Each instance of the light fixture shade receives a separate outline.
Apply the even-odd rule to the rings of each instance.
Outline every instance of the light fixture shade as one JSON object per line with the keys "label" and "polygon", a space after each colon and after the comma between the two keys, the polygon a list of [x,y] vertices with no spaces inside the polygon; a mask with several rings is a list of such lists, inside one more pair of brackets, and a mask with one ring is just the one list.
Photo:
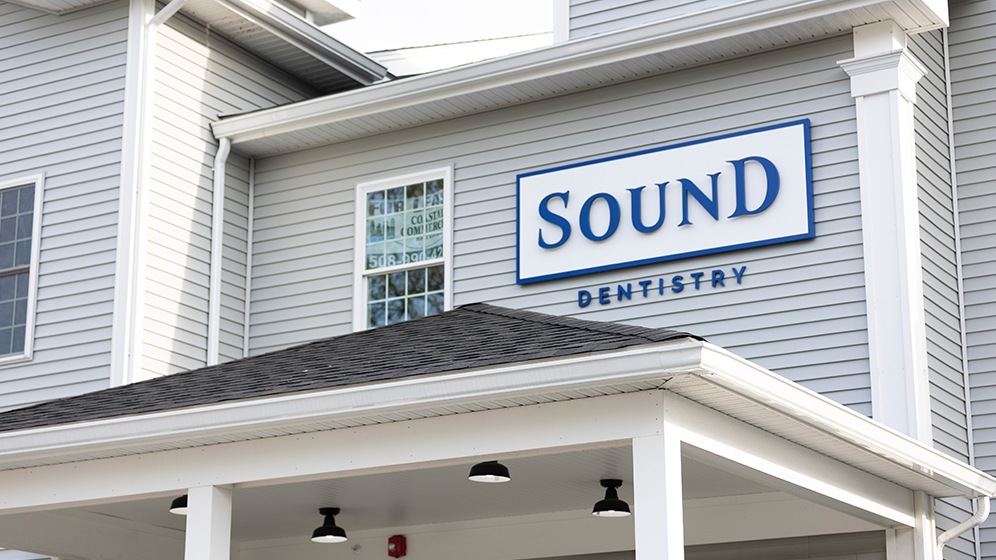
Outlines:
{"label": "light fixture shade", "polygon": [[593,508],[592,515],[600,517],[623,517],[631,515],[631,511],[629,505],[624,501],[618,498],[617,492],[617,488],[622,485],[622,481],[618,479],[601,479],[600,484],[606,489],[604,498],[596,503]]}
{"label": "light fixture shade", "polygon": [[180,515],[187,515],[188,498],[187,494],[176,498],[172,501],[169,509],[169,513]]}
{"label": "light fixture shade", "polygon": [[509,469],[497,461],[487,461],[476,464],[472,467],[468,476],[468,479],[475,482],[492,483],[500,483],[510,481]]}
{"label": "light fixture shade", "polygon": [[348,541],[346,533],[342,528],[336,525],[334,516],[339,514],[340,508],[328,507],[330,508],[320,508],[319,513],[325,516],[324,524],[314,530],[311,539],[314,543],[339,543]]}

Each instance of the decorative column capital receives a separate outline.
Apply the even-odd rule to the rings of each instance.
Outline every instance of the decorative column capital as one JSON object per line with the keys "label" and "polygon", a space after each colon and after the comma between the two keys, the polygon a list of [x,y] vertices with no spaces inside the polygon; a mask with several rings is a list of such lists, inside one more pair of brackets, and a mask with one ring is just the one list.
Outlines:
{"label": "decorative column capital", "polygon": [[916,84],[928,71],[921,63],[912,57],[906,49],[879,54],[838,61],[838,65],[850,76],[852,97],[859,97],[896,90],[910,103],[916,103]]}

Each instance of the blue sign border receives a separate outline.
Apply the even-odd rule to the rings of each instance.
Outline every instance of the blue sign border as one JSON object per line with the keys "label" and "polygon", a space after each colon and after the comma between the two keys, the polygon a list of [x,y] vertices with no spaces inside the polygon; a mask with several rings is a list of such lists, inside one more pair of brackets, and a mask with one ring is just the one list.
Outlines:
{"label": "blue sign border", "polygon": [[[814,238],[815,234],[814,195],[813,187],[810,119],[801,119],[792,121],[665,146],[653,148],[546,169],[516,175],[516,284],[521,285],[615,270],[671,261],[706,255],[733,251]],[[808,215],[808,231],[800,234],[746,243],[729,245],[702,250],[606,265],[526,278],[521,277],[520,243],[521,239],[521,182],[523,178],[652,153],[675,149],[728,138],[803,125]]]}

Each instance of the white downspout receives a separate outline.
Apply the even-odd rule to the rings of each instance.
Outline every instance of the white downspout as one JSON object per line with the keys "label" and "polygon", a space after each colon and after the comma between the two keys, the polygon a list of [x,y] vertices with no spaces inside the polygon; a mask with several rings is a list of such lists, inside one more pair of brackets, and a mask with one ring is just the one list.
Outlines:
{"label": "white downspout", "polygon": [[943,556],[943,549],[946,544],[964,532],[974,528],[982,524],[988,518],[990,511],[990,497],[984,496],[979,499],[976,513],[971,517],[963,521],[957,525],[938,536],[935,560],[942,560]]}
{"label": "white downspout", "polygon": [[206,365],[210,366],[219,363],[220,355],[221,288],[222,280],[223,236],[225,188],[226,165],[231,146],[230,138],[223,137],[219,139],[219,146],[214,160],[213,181],[212,227],[210,269],[207,351]]}

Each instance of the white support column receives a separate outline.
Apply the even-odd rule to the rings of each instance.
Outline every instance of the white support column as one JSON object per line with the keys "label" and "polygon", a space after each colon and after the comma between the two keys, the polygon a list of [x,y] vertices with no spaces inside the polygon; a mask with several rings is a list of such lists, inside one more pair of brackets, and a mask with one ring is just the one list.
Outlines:
{"label": "white support column", "polygon": [[214,486],[204,486],[190,489],[188,493],[188,512],[186,520],[185,560],[230,560],[231,525],[232,503],[230,489]]}
{"label": "white support column", "polygon": [[886,560],[943,560],[939,557],[935,558],[934,553],[936,549],[936,535],[932,499],[923,492],[914,492],[915,528],[902,527],[886,530]]}
{"label": "white support column", "polygon": [[917,82],[926,71],[906,50],[906,33],[891,20],[854,28],[855,58],[838,63],[849,74],[856,107],[860,186],[873,415],[875,419],[924,443],[931,442],[931,431],[928,386],[914,125],[914,108]]}
{"label": "white support column", "polygon": [[683,502],[682,493],[680,441],[676,435],[665,430],[661,435],[633,438],[633,461],[634,523],[636,550],[636,560],[682,560],[684,555]]}

